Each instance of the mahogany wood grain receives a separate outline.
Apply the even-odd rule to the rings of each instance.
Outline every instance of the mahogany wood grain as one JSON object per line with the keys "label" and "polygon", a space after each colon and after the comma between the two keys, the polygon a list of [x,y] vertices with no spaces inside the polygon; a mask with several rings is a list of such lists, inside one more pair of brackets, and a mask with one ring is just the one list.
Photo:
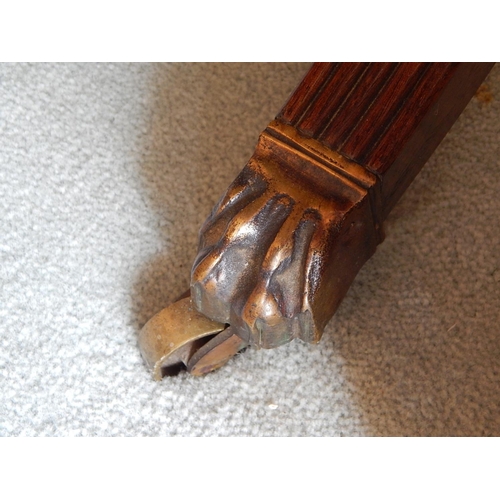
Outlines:
{"label": "mahogany wood grain", "polygon": [[382,220],[389,212],[454,123],[492,67],[494,63],[315,63],[278,115],[277,120],[294,127],[301,135],[318,140],[329,148],[360,164],[380,178],[383,199]]}

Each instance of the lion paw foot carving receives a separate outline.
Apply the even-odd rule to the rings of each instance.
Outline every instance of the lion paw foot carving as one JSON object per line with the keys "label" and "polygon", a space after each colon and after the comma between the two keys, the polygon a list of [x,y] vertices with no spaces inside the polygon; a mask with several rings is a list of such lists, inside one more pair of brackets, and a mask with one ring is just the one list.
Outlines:
{"label": "lion paw foot carving", "polygon": [[366,190],[297,155],[273,141],[261,141],[255,154],[221,199],[201,229],[199,251],[192,270],[191,295],[196,308],[211,319],[229,324],[248,343],[265,348],[272,348],[297,338],[310,342],[319,342],[324,327],[335,311],[359,268],[374,251],[376,239]]}

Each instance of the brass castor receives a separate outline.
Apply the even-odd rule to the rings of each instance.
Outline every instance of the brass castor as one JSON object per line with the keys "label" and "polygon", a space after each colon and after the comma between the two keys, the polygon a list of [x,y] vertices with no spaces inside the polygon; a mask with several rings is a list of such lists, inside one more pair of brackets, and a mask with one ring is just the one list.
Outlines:
{"label": "brass castor", "polygon": [[190,296],[180,299],[161,311],[148,321],[139,334],[139,344],[142,355],[146,363],[153,373],[154,378],[159,381],[166,375],[173,375],[184,369],[194,376],[203,375],[220,367],[247,345],[238,336],[233,334],[229,326],[209,319],[195,310],[191,301]]}

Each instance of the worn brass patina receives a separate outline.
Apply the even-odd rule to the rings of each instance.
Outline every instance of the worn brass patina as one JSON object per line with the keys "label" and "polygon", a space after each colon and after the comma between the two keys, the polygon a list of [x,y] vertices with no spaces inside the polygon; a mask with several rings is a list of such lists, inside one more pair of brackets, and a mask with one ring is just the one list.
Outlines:
{"label": "worn brass patina", "polygon": [[139,334],[139,344],[142,356],[149,368],[153,371],[153,375],[156,380],[160,380],[164,374],[182,365],[186,366],[191,356],[204,342],[225,329],[226,325],[211,320],[195,310],[189,297],[178,300],[160,312],[148,321]]}
{"label": "worn brass patina", "polygon": [[377,196],[377,178],[360,166],[327,149],[315,140],[301,138],[292,127],[273,122],[260,137],[255,153],[219,202],[201,229],[199,251],[192,270],[191,294],[196,310],[217,321],[230,324],[234,332],[250,345],[265,348],[274,348],[296,338],[309,342],[318,342],[327,323],[334,313],[360,268],[373,253],[381,238],[376,214]]}

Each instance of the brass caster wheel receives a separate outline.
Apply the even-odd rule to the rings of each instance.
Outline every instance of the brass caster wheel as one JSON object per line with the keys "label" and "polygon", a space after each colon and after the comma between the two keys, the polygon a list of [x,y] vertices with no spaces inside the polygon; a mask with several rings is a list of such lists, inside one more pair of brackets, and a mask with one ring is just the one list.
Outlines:
{"label": "brass caster wheel", "polygon": [[243,340],[233,333],[228,325],[211,320],[201,314],[194,308],[190,297],[184,297],[161,311],[148,321],[139,334],[139,345],[141,353],[148,367],[152,370],[154,379],[160,381],[164,376],[176,374],[185,369],[191,374],[197,376],[203,375],[222,366],[233,356],[247,346]]}

